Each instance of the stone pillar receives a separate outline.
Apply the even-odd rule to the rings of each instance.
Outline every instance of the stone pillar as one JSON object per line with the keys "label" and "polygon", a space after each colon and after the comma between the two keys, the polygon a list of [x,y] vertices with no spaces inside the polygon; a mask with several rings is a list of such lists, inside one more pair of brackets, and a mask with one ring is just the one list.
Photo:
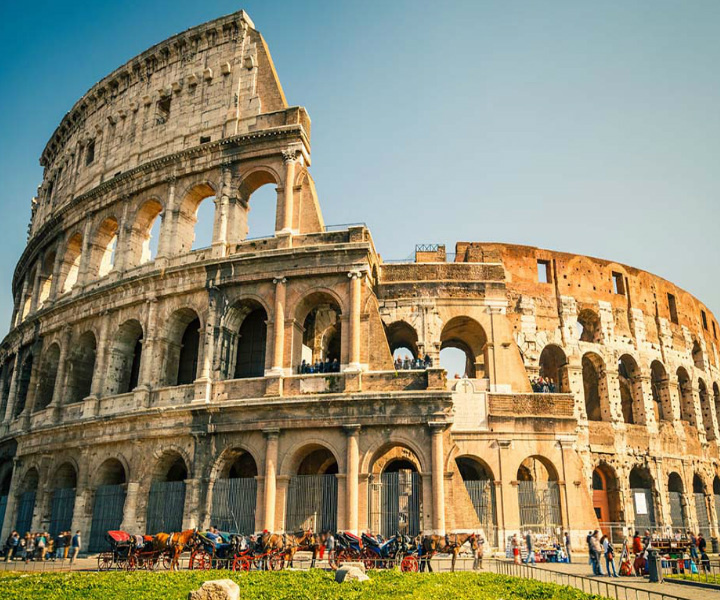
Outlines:
{"label": "stone pillar", "polygon": [[264,495],[263,528],[271,532],[275,529],[276,485],[279,430],[276,429],[272,430],[265,430],[266,444],[264,490]]}
{"label": "stone pillar", "polygon": [[153,357],[156,327],[157,299],[151,298],[146,301],[146,314],[145,325],[143,335],[141,363],[139,381],[139,387],[148,390],[152,388],[153,378],[152,370],[153,364]]}
{"label": "stone pillar", "polygon": [[347,274],[350,279],[350,294],[349,337],[349,357],[348,364],[345,370],[354,372],[361,371],[360,345],[361,329],[360,323],[361,319],[361,311],[362,281],[364,273],[357,271],[353,271]]}
{"label": "stone pillar", "polygon": [[59,240],[56,246],[56,254],[52,274],[52,279],[48,301],[54,301],[57,296],[59,283],[63,261],[63,251],[64,235],[63,238]]}
{"label": "stone pillar", "polygon": [[195,381],[194,401],[207,403],[211,401],[212,393],[212,383],[211,374],[213,362],[215,341],[214,330],[215,332],[216,308],[217,300],[211,290],[208,299],[208,306],[207,317],[204,328],[201,331],[200,340],[202,344],[202,361],[200,375]]}
{"label": "stone pillar", "polygon": [[344,428],[346,435],[347,452],[346,461],[346,478],[345,482],[346,492],[346,525],[348,530],[357,535],[358,533],[358,513],[359,509],[358,502],[359,472],[359,437],[360,425],[346,425]]}
{"label": "stone pillar", "polygon": [[293,227],[294,201],[293,193],[295,172],[295,167],[297,159],[297,151],[293,149],[289,149],[283,152],[283,157],[285,165],[284,197],[283,220],[283,227],[281,232],[285,234],[291,234]]}
{"label": "stone pillar", "polygon": [[44,260],[44,253],[40,252],[37,258],[32,290],[30,312],[31,314],[36,312],[38,307],[40,290],[40,285],[42,277],[42,271]]}
{"label": "stone pillar", "polygon": [[132,235],[132,225],[129,226],[127,216],[129,203],[129,199],[127,196],[123,202],[122,214],[118,225],[114,265],[113,270],[121,274],[125,269],[130,252],[129,242]]}
{"label": "stone pillar", "polygon": [[67,366],[71,337],[71,330],[69,326],[65,326],[62,331],[60,353],[55,383],[51,402],[48,408],[52,408],[53,412],[53,421],[57,422],[61,414],[60,410],[64,402],[63,393],[65,389],[65,382]]}
{"label": "stone pillar", "polygon": [[123,511],[123,518],[121,526],[121,529],[125,531],[137,531],[137,517],[136,513],[137,505],[137,498],[140,485],[139,482],[129,482],[127,485],[126,494]]}
{"label": "stone pillar", "polygon": [[90,237],[92,222],[88,219],[85,224],[83,233],[81,255],[77,282],[75,287],[81,287],[85,285],[89,282],[90,275],[89,271],[90,265]]}
{"label": "stone pillar", "polygon": [[101,317],[99,338],[97,342],[95,364],[91,386],[90,396],[96,398],[100,397],[104,380],[106,359],[109,353],[107,346],[108,328],[108,323],[110,316],[106,311]]}
{"label": "stone pillar", "polygon": [[167,199],[162,216],[161,229],[159,234],[158,247],[156,258],[168,258],[172,253],[172,242],[175,237],[176,224],[175,203],[175,196],[176,176],[170,176],[166,181],[168,185],[167,194]]}
{"label": "stone pillar", "polygon": [[272,372],[279,375],[283,374],[284,364],[285,305],[287,279],[284,277],[279,277],[272,279],[275,286],[275,301],[273,323],[273,349]]}
{"label": "stone pillar", "polygon": [[186,490],[182,530],[194,529],[198,526],[199,502],[200,485],[201,479],[186,479],[185,484]]}
{"label": "stone pillar", "polygon": [[26,277],[23,282],[22,289],[20,295],[20,299],[18,305],[18,309],[16,314],[16,318],[14,321],[13,326],[17,326],[22,323],[24,316],[24,308],[27,295],[28,282]]}
{"label": "stone pillar", "polygon": [[212,244],[216,249],[215,255],[221,256],[225,256],[228,239],[229,198],[230,194],[232,178],[231,163],[227,162],[222,164],[222,183],[217,207],[218,211],[217,232]]}
{"label": "stone pillar", "polygon": [[8,393],[8,397],[4,419],[5,423],[12,420],[16,400],[19,372],[21,367],[20,356],[20,349],[18,349],[15,354],[15,358],[12,377]]}
{"label": "stone pillar", "polygon": [[443,461],[444,457],[443,436],[447,423],[443,422],[428,422],[431,433],[431,450],[432,496],[433,511],[432,512],[432,525],[433,533],[440,535],[445,533],[444,479],[444,474]]}

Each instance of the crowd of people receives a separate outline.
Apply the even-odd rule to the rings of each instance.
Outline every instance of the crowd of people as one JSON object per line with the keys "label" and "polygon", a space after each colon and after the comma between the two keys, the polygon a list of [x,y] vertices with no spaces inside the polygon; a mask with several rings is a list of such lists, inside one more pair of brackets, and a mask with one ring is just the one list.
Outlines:
{"label": "crowd of people", "polygon": [[548,378],[541,377],[533,377],[531,380],[531,386],[534,393],[555,393],[557,388],[555,383]]}
{"label": "crowd of people", "polygon": [[300,374],[329,373],[340,373],[340,364],[337,358],[331,360],[328,356],[324,362],[318,359],[314,362],[309,362],[303,359],[300,366],[298,368]]}
{"label": "crowd of people", "polygon": [[408,355],[401,357],[398,355],[394,362],[394,366],[395,370],[424,370],[432,367],[432,360],[429,355],[425,355],[423,359],[419,357],[415,358]]}
{"label": "crowd of people", "polygon": [[17,531],[12,531],[6,540],[4,548],[5,561],[16,560],[22,560],[26,562],[33,561],[60,560],[69,559],[72,564],[79,553],[81,545],[81,532],[77,531],[74,536],[70,531],[62,531],[54,537],[48,532],[38,532],[34,533],[28,532],[22,537]]}

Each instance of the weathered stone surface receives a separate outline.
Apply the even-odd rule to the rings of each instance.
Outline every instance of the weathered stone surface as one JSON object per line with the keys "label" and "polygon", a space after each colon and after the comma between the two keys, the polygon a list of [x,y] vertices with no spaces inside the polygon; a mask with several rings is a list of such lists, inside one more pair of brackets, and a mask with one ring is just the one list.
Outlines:
{"label": "weathered stone surface", "polygon": [[335,581],[338,583],[342,583],[352,581],[358,581],[362,582],[370,579],[363,570],[355,566],[343,565],[335,571]]}
{"label": "weathered stone surface", "polygon": [[223,579],[204,582],[202,586],[197,590],[189,592],[188,596],[188,600],[239,600],[239,586],[233,581],[229,579]]}

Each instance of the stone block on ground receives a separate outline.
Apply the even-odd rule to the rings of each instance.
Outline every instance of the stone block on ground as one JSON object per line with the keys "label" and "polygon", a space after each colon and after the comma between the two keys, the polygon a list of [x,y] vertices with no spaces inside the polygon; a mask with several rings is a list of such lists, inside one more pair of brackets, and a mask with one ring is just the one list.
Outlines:
{"label": "stone block on ground", "polygon": [[239,600],[239,586],[233,581],[229,579],[224,579],[220,580],[213,580],[205,582],[199,589],[189,592],[188,600]]}
{"label": "stone block on ground", "polygon": [[370,579],[359,567],[344,565],[335,572],[335,581],[338,583],[342,583],[350,581],[366,581]]}

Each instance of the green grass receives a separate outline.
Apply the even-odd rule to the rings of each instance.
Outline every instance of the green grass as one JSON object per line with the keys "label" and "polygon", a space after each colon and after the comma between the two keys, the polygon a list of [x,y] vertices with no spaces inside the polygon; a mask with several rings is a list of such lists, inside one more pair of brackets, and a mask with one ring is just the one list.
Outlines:
{"label": "green grass", "polygon": [[699,574],[685,573],[670,574],[664,575],[664,578],[669,579],[677,579],[700,582],[715,585],[720,585],[720,575],[700,572]]}
{"label": "green grass", "polygon": [[601,597],[587,594],[573,588],[485,573],[404,574],[397,571],[370,572],[371,582],[335,584],[333,574],[319,570],[299,572],[254,572],[242,575],[224,571],[193,572],[189,571],[174,573],[166,572],[48,573],[40,574],[6,573],[0,574],[0,599],[7,600],[36,598],[44,600],[156,600],[185,600],[189,591],[196,589],[206,580],[228,578],[235,580],[240,587],[240,597],[244,599],[273,600],[368,599],[384,598],[421,600],[425,599],[510,600],[587,600]]}

